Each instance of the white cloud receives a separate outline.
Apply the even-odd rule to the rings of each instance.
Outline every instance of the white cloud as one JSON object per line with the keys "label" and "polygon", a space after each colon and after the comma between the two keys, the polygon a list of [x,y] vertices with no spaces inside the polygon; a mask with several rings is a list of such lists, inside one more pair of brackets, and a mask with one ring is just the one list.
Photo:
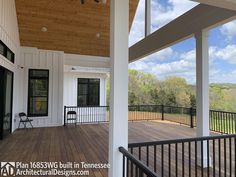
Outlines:
{"label": "white cloud", "polygon": [[172,58],[175,58],[177,54],[178,53],[174,52],[172,48],[169,47],[153,54],[138,61],[134,62],[129,65],[131,69],[133,69],[146,72],[151,70],[154,65],[156,64],[154,63],[159,62]]}
{"label": "white cloud", "polygon": [[223,25],[220,29],[221,32],[224,36],[225,34],[230,41],[233,37],[236,37],[236,20],[234,21],[232,21],[228,23]]}
{"label": "white cloud", "polygon": [[130,46],[141,40],[144,36],[144,30],[145,22],[144,24],[145,17],[144,19],[145,9],[145,0],[140,0],[138,6],[131,29],[129,37],[129,42]]}
{"label": "white cloud", "polygon": [[220,49],[216,47],[215,46],[215,50],[213,54],[215,58],[216,57],[218,59],[224,60],[231,64],[236,64],[236,45],[228,45],[224,48]]}
{"label": "white cloud", "polygon": [[152,1],[152,24],[154,29],[152,30],[155,30],[165,25],[174,19],[188,11],[197,5],[198,3],[187,0],[168,0],[167,3],[169,5],[165,6],[161,5],[159,0],[156,1]]}
{"label": "white cloud", "polygon": [[230,72],[225,72],[221,70],[218,70],[213,74],[210,73],[210,82],[213,83],[236,83],[236,70],[234,70]]}
{"label": "white cloud", "polygon": [[[195,81],[195,50],[191,50],[191,51],[186,52],[179,55],[179,60],[171,62],[161,64],[156,62],[159,60],[157,60],[151,59],[153,60],[146,59],[134,62],[135,63],[130,64],[130,68],[133,69],[139,70],[144,72],[148,72],[153,74],[157,76],[157,78],[161,79],[165,79],[166,77],[174,75],[186,78],[186,80],[190,83],[194,83]],[[171,52],[176,55],[177,55],[176,52]],[[172,56],[168,56],[170,57],[165,59],[168,59]]]}
{"label": "white cloud", "polygon": [[153,68],[152,66],[151,72],[156,75],[157,75],[158,78],[163,79],[169,76],[176,75],[174,76],[185,77],[188,82],[193,83],[195,82],[195,50],[192,50],[181,54],[179,60],[167,63],[160,64],[156,64]]}
{"label": "white cloud", "polygon": [[[152,23],[152,31],[153,31],[165,25],[171,21],[197,5],[198,3],[193,2],[188,0],[168,0],[165,5],[159,0],[152,0],[152,13],[151,17]],[[144,30],[145,4],[145,0],[140,0],[132,26],[130,33],[130,42],[129,40],[130,45],[132,45],[144,38]]]}
{"label": "white cloud", "polygon": [[170,58],[174,58],[177,53],[173,51],[174,50],[170,47],[169,47],[167,48],[166,48],[160,51],[148,56],[149,57],[145,57],[144,60],[147,58],[149,59],[147,60],[153,61],[151,60],[158,61],[162,61],[166,60]]}
{"label": "white cloud", "polygon": [[[158,79],[164,79],[169,76],[177,76],[182,77],[186,79],[188,83],[194,84],[196,81],[196,53],[195,49],[179,54],[172,49],[171,52],[179,60],[171,61],[168,59],[172,57],[171,53],[165,60],[168,60],[168,62],[164,63],[159,63],[157,58],[154,57],[150,59],[148,57],[145,59],[137,61],[129,65],[130,69],[135,69],[141,71],[151,73],[157,76]],[[229,45],[224,48],[213,47],[213,46],[209,48],[210,71],[210,82],[216,82],[221,83],[219,82],[230,83],[236,83],[236,71],[226,71],[215,67],[215,61],[220,60],[224,60],[232,64],[236,64],[236,45]]]}

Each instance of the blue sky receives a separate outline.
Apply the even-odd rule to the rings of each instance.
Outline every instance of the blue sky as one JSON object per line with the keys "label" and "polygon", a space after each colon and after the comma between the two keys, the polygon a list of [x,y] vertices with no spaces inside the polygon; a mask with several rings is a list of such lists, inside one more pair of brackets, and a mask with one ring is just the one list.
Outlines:
{"label": "blue sky", "polygon": [[[161,80],[173,75],[185,78],[189,84],[195,84],[196,80],[196,67],[195,62],[196,58],[195,51],[195,39],[191,38],[154,54],[130,64],[128,68],[154,74],[157,78]],[[236,83],[236,20],[218,27],[211,30],[209,34],[210,77],[210,83]],[[197,5],[197,3],[187,0],[152,0],[152,32],[158,29]],[[140,0],[139,4],[131,30],[129,40],[130,46],[137,42],[144,37],[144,0]]]}

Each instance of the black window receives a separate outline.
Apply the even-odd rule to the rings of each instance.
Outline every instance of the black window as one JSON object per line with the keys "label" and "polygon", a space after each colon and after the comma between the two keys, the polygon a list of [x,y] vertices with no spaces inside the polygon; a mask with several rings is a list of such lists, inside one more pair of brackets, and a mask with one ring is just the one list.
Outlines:
{"label": "black window", "polygon": [[14,60],[15,56],[13,52],[1,41],[0,42],[0,54],[7,58],[7,59],[13,63],[14,63]]}
{"label": "black window", "polygon": [[30,69],[29,72],[28,99],[28,116],[48,116],[48,100],[49,80],[49,70],[42,70]]}
{"label": "black window", "polygon": [[99,79],[95,79],[79,78],[78,81],[78,92],[77,105],[80,106],[99,106],[100,85],[100,81]]}

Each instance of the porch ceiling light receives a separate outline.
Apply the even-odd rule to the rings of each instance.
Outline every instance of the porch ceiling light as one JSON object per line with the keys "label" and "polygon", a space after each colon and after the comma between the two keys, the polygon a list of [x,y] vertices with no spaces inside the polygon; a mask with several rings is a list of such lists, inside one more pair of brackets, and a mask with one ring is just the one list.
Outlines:
{"label": "porch ceiling light", "polygon": [[46,27],[42,27],[41,30],[43,32],[47,32],[47,28]]}
{"label": "porch ceiling light", "polygon": [[96,38],[100,38],[101,36],[101,34],[100,33],[96,33]]}

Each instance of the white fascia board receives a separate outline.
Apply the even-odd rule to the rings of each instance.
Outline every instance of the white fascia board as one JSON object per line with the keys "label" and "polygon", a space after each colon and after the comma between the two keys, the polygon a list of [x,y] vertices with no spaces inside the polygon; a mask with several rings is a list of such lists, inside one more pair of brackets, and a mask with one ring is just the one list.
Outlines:
{"label": "white fascia board", "polygon": [[110,68],[103,68],[87,67],[75,66],[69,65],[65,65],[64,68],[64,72],[77,73],[93,73],[106,74],[110,73]]}
{"label": "white fascia board", "polygon": [[198,2],[200,3],[209,5],[218,7],[232,10],[236,10],[236,1],[234,0],[190,0],[193,1]]}
{"label": "white fascia board", "polygon": [[74,66],[87,67],[104,68],[110,68],[110,58],[106,57],[92,56],[83,55],[69,54],[65,54],[65,63],[63,64],[68,65]]}
{"label": "white fascia board", "polygon": [[63,51],[55,50],[40,49],[39,49],[35,47],[21,46],[20,49],[21,52],[28,53],[36,53],[40,51],[47,52],[54,52],[64,54],[64,52]]}

